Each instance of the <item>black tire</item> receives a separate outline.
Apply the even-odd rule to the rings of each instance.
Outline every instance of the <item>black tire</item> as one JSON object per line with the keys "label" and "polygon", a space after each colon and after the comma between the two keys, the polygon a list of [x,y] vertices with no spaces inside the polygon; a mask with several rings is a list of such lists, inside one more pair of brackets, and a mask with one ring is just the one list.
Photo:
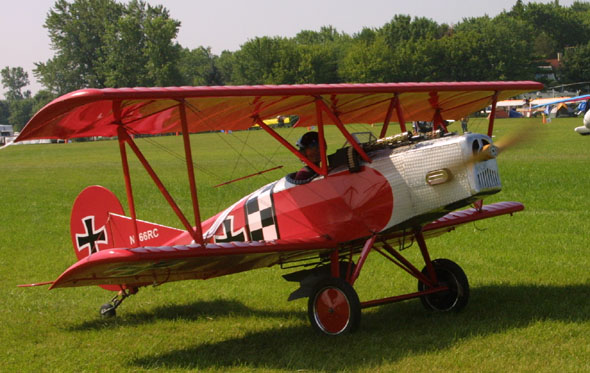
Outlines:
{"label": "black tire", "polygon": [[328,335],[335,336],[354,332],[360,326],[361,310],[360,302],[356,292],[352,286],[344,280],[340,278],[327,278],[319,281],[316,285],[308,301],[308,316],[313,328],[319,332]]}
{"label": "black tire", "polygon": [[[449,290],[442,292],[424,295],[419,298],[426,309],[439,312],[451,312],[449,311],[459,312],[467,305],[469,297],[469,286],[467,278],[461,267],[452,261],[445,259],[437,259],[432,262],[440,285],[449,287]],[[428,289],[427,285],[418,280],[418,290],[423,291]],[[430,277],[426,267],[421,271],[425,276]]]}
{"label": "black tire", "polygon": [[116,316],[116,309],[114,305],[110,303],[106,303],[101,306],[100,311],[100,315],[104,318],[111,318]]}

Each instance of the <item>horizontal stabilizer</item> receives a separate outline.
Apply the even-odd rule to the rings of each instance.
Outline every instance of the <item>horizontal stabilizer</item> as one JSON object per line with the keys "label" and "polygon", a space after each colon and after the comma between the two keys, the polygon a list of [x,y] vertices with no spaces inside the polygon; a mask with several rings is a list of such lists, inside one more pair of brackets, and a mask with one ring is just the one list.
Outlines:
{"label": "horizontal stabilizer", "polygon": [[[132,218],[112,212],[109,217],[109,221],[113,242],[113,247],[155,246],[163,246],[174,240],[178,242],[177,238],[184,234],[187,236],[187,245],[191,242],[192,238],[186,231],[179,229],[137,219],[137,227],[138,233],[136,238],[135,230]],[[139,238],[139,244],[136,242]]]}

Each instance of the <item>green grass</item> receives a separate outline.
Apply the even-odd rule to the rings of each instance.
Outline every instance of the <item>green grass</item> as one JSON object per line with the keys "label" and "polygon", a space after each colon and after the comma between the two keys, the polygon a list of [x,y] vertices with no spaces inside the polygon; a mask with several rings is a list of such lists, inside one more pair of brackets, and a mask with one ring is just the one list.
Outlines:
{"label": "green grass", "polygon": [[[116,141],[78,144],[14,146],[0,151],[0,294],[4,311],[0,315],[0,371],[135,371],[158,370],[183,371],[489,371],[588,371],[590,367],[590,201],[590,172],[590,138],[577,135],[572,128],[581,124],[581,119],[558,119],[547,125],[535,125],[536,140],[500,155],[499,162],[504,190],[488,201],[515,200],[525,203],[525,212],[470,224],[428,242],[432,258],[446,257],[463,266],[471,284],[471,297],[467,308],[459,314],[432,314],[416,300],[364,310],[359,332],[333,339],[314,334],[307,319],[306,300],[285,302],[294,285],[283,280],[280,268],[263,269],[205,281],[186,281],[143,289],[119,307],[117,319],[100,320],[97,309],[113,295],[96,287],[49,291],[45,288],[16,288],[17,284],[53,280],[75,260],[69,235],[69,212],[74,199],[85,186],[99,183],[115,192],[124,203],[125,193]],[[208,217],[260,186],[298,168],[300,163],[260,130],[229,135],[209,134],[192,135],[202,216]],[[182,155],[182,141],[178,136],[137,140],[183,210],[191,217],[185,164],[160,146]],[[355,287],[363,300],[415,290],[416,281],[376,255],[371,255]],[[132,174],[139,218],[180,227],[176,217],[134,159]],[[211,188],[215,184],[278,165],[285,168],[219,188]],[[499,139],[530,120],[497,120],[495,134]],[[330,128],[328,141],[331,150],[344,143]],[[280,132],[293,143],[304,130],[290,129]],[[471,120],[470,129],[485,132],[487,125],[484,120]],[[403,253],[414,260],[419,256],[414,246]],[[238,157],[232,149],[243,150],[248,161]]]}

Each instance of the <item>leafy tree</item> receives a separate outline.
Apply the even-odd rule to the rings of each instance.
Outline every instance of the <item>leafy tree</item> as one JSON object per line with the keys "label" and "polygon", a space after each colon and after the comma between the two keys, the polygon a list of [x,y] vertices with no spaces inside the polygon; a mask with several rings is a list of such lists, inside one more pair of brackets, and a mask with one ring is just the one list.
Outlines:
{"label": "leafy tree", "polygon": [[294,40],[296,44],[292,48],[296,49],[298,54],[297,78],[296,83],[336,83],[340,81],[339,70],[339,62],[345,56],[350,43],[351,39],[348,35],[338,32],[333,26],[323,26],[319,32],[307,30],[302,31],[295,36]]}
{"label": "leafy tree", "polygon": [[468,20],[457,26],[452,36],[444,40],[445,59],[441,61],[439,68],[444,69],[446,65],[450,71],[449,78],[460,80],[499,80],[532,79],[534,72],[534,55],[531,38],[527,37],[531,34],[530,26],[524,21],[504,15],[491,19],[487,16]]}
{"label": "leafy tree", "polygon": [[559,75],[563,83],[570,83],[586,81],[590,81],[590,66],[588,62],[590,59],[590,42],[587,44],[578,46],[574,48],[566,49],[563,60],[563,67],[559,70]]}
{"label": "leafy tree", "polygon": [[2,79],[1,79],[4,89],[8,91],[5,94],[5,96],[8,101],[17,100],[30,97],[31,93],[29,90],[23,92],[22,89],[29,84],[28,73],[24,71],[23,67],[15,67],[11,68],[7,66],[0,72]]}
{"label": "leafy tree", "polygon": [[49,11],[44,27],[48,30],[52,48],[57,52],[53,58],[43,63],[36,63],[35,75],[45,87],[56,93],[63,94],[69,91],[85,87],[93,87],[100,88],[106,86],[106,78],[101,72],[100,65],[105,59],[103,48],[109,25],[116,23],[123,10],[123,6],[112,0],[75,0],[72,4],[64,0],[57,0],[53,8]]}
{"label": "leafy tree", "polygon": [[353,40],[356,41],[361,41],[367,44],[369,44],[375,42],[377,37],[377,33],[374,29],[370,28],[364,27],[360,32],[353,35]]}
{"label": "leafy tree", "polygon": [[102,61],[98,69],[105,78],[105,84],[110,87],[133,86],[158,86],[179,85],[181,81],[181,76],[178,69],[181,47],[172,41],[176,36],[181,23],[170,18],[168,10],[160,6],[150,6],[143,1],[133,0],[122,11],[121,15],[114,23],[107,25],[107,30],[103,40],[102,50],[103,54]]}
{"label": "leafy tree", "polygon": [[8,119],[8,123],[14,126],[16,131],[20,131],[33,115],[33,107],[35,102],[33,98],[29,97],[21,99],[9,101],[9,108],[10,114]]}
{"label": "leafy tree", "polygon": [[436,81],[445,80],[444,70],[440,69],[440,64],[445,58],[444,52],[439,41],[435,39],[413,40],[401,42],[396,49],[396,52],[392,54],[391,67],[391,81]]}
{"label": "leafy tree", "polygon": [[210,48],[200,47],[190,50],[174,42],[180,26],[163,6],[152,6],[141,0],[120,3],[114,0],[57,0],[47,17],[46,24],[56,55],[48,61],[37,64],[34,74],[51,93],[63,93],[84,87],[249,84],[277,84],[359,82],[526,79],[534,78],[535,61],[553,56],[567,49],[561,78],[570,80],[577,76],[586,76],[582,60],[586,57],[586,46],[590,41],[590,3],[577,1],[570,7],[561,7],[557,1],[549,3],[527,3],[517,0],[512,9],[493,18],[487,16],[467,19],[452,27],[426,18],[396,15],[379,29],[364,28],[352,37],[327,25],[318,31],[304,30],[292,38],[258,37],[247,41],[236,52],[224,51],[217,57]]}
{"label": "leafy tree", "polygon": [[[283,54],[287,54],[290,52],[281,50],[286,46],[287,42],[286,38],[272,37],[258,37],[249,41],[242,45],[240,50],[235,52],[234,56],[231,80],[233,84],[275,84],[279,83],[278,78],[272,75],[276,72],[275,66],[282,62],[280,60]],[[281,76],[281,81],[285,84],[285,80],[291,80],[287,76],[291,72],[285,72],[285,76]]]}
{"label": "leafy tree", "polygon": [[[531,37],[536,39],[535,45],[538,49],[535,50],[536,55],[545,58],[554,57],[556,52],[563,51],[566,47],[575,45],[584,44],[590,41],[590,12],[588,4],[576,3],[569,8],[560,6],[558,2],[545,3],[537,3],[533,2],[523,5],[522,1],[518,1],[508,15],[519,19],[531,25]],[[549,49],[552,49],[551,54],[547,54]]]}
{"label": "leafy tree", "polygon": [[[240,50],[231,55],[231,76],[230,83],[235,84],[290,84],[313,83],[334,83],[339,81],[338,70],[338,61],[342,53],[339,47],[339,36],[330,28],[323,28],[321,33],[306,32],[293,39],[277,37],[268,37],[256,38],[245,43]],[[222,62],[228,62],[230,56],[226,54],[226,58]]]}
{"label": "leafy tree", "polygon": [[41,109],[46,105],[57,97],[56,95],[47,90],[41,90],[37,92],[33,98],[34,99],[34,103],[32,107],[32,112],[33,114],[37,112]]}
{"label": "leafy tree", "polygon": [[[145,33],[146,39],[145,47],[143,52],[147,59],[146,69],[149,85],[161,86],[178,85],[182,79],[177,65],[180,57],[181,46],[177,43],[173,42],[177,35],[180,26],[180,22],[170,18],[169,11],[160,5],[153,7],[148,5],[145,11],[146,19],[143,25]],[[137,1],[133,1],[129,4],[133,4]],[[136,3],[145,4],[141,2]]]}
{"label": "leafy tree", "polygon": [[229,51],[225,49],[216,60],[215,65],[219,72],[221,79],[222,84],[234,84],[232,79],[234,66],[235,66],[235,59],[234,52]]}
{"label": "leafy tree", "polygon": [[23,92],[22,89],[29,84],[28,73],[21,67],[11,68],[5,67],[1,72],[3,87],[8,91],[5,95],[7,99],[0,107],[0,117],[2,120],[0,123],[7,123],[15,126],[15,130],[20,130],[32,115],[32,109],[34,100],[31,97],[31,92],[28,90]]}
{"label": "leafy tree", "polygon": [[181,52],[181,56],[179,62],[179,70],[182,77],[183,84],[188,85],[205,86],[218,85],[222,85],[224,81],[222,73],[217,65],[217,62],[219,58],[212,53],[210,48],[199,47],[192,50],[184,47]]}
{"label": "leafy tree", "polygon": [[380,32],[385,38],[386,43],[390,48],[395,49],[398,43],[409,41],[413,41],[429,39],[439,39],[449,33],[449,27],[445,24],[440,25],[434,21],[423,17],[416,17],[413,21],[410,15],[395,15],[391,21],[383,26],[380,30]]}
{"label": "leafy tree", "polygon": [[143,52],[146,41],[146,37],[142,27],[145,20],[144,5],[136,1],[131,3],[124,9],[122,9],[119,17],[111,23],[107,24],[104,37],[100,47],[102,56],[100,65],[97,67],[101,75],[105,77],[105,85],[111,87],[123,87],[146,86],[145,70],[146,70],[147,59]]}
{"label": "leafy tree", "polygon": [[294,41],[299,44],[312,45],[319,44],[326,45],[346,39],[347,37],[346,35],[337,31],[334,27],[330,26],[322,26],[319,32],[315,31],[308,30],[304,30],[300,32],[295,36]]}
{"label": "leafy tree", "polygon": [[388,47],[383,35],[369,34],[365,32],[363,37],[357,37],[348,49],[346,54],[342,59],[339,70],[340,76],[343,81],[359,83],[366,82],[385,82],[395,80],[392,75],[392,63],[394,56]]}
{"label": "leafy tree", "polygon": [[331,46],[311,45],[303,45],[298,48],[299,59],[297,69],[297,76],[296,83],[336,83],[340,82],[339,71],[339,62],[342,58],[342,49],[338,47],[339,43],[332,43]]}
{"label": "leafy tree", "polygon": [[30,94],[25,97],[15,99],[0,101],[0,124],[10,124],[14,126],[15,131],[20,131],[33,115],[49,102],[55,98],[55,96],[46,90],[40,90],[34,97],[30,97]]}
{"label": "leafy tree", "polygon": [[0,100],[0,124],[8,124],[9,122],[9,116],[10,112],[9,111],[9,105],[7,100]]}
{"label": "leafy tree", "polygon": [[45,27],[48,29],[53,48],[56,52],[55,56],[44,63],[36,63],[35,75],[44,86],[52,92],[60,94],[86,87],[154,86],[177,85],[181,83],[181,76],[178,66],[181,48],[174,40],[181,23],[171,18],[167,9],[161,6],[151,6],[140,0],[133,0],[125,5],[112,0],[75,0],[71,4],[65,0],[57,0],[46,19]]}

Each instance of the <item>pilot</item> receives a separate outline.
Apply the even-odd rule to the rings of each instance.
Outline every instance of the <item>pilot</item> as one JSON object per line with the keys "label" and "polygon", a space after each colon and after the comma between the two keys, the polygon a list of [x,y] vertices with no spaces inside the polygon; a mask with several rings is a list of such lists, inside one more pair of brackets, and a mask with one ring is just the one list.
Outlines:
{"label": "pilot", "polygon": [[[321,159],[321,155],[319,147],[319,137],[318,132],[312,131],[306,133],[297,141],[296,145],[299,149],[300,153],[307,158],[313,163],[319,166]],[[306,164],[302,169],[297,172],[294,177],[295,180],[308,180],[316,176],[316,172],[308,166]]]}

